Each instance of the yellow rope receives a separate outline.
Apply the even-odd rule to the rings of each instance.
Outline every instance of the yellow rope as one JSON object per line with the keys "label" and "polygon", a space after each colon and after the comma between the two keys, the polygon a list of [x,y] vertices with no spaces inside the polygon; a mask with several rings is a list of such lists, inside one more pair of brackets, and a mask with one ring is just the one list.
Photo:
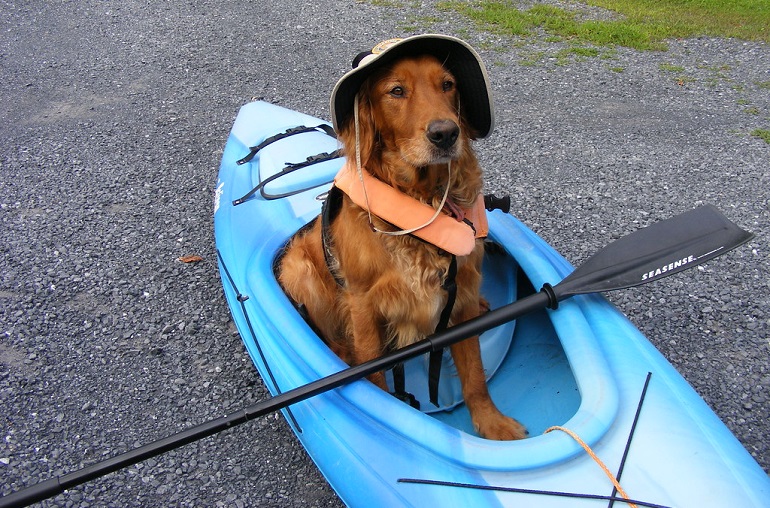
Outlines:
{"label": "yellow rope", "polygon": [[[559,430],[571,436],[593,459],[602,469],[614,485],[618,492],[624,499],[629,500],[630,498],[621,486],[618,481],[609,469],[595,453],[575,432],[567,428],[559,426],[553,426],[545,430],[544,434],[548,433],[554,430]],[[632,508],[637,508],[636,504],[628,502],[628,505]]]}

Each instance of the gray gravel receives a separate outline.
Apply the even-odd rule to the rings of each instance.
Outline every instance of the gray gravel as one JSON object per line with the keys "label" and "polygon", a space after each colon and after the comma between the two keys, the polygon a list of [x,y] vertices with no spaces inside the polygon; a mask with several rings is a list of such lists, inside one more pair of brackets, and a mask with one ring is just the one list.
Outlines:
{"label": "gray gravel", "polygon": [[[493,137],[477,145],[491,190],[514,195],[514,213],[576,264],[620,234],[704,203],[712,203],[758,236],[752,243],[699,269],[611,297],[692,384],[766,470],[770,465],[770,371],[768,364],[770,317],[770,260],[767,237],[770,232],[770,146],[749,132],[770,127],[770,48],[765,44],[713,39],[671,41],[668,52],[608,51],[588,58],[569,53],[569,43],[549,42],[543,35],[517,40],[483,32],[461,17],[436,11],[433,2],[411,2],[294,1],[22,1],[2,0],[0,22],[0,216],[2,220],[0,314],[0,493],[7,493],[29,483],[62,474],[265,398],[267,394],[232,326],[216,268],[210,201],[223,145],[238,107],[255,97],[328,119],[328,94],[354,54],[388,37],[430,31],[459,35],[478,47],[489,67],[495,93],[498,127]],[[268,417],[100,479],[43,504],[47,506],[341,506],[282,418]],[[182,264],[177,258],[191,253],[204,257],[199,264]]]}

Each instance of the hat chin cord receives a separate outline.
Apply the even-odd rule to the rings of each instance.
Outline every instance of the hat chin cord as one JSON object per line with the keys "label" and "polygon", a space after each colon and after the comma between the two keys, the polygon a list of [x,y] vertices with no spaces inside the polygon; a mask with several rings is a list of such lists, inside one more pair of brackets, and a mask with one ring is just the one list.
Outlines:
{"label": "hat chin cord", "polygon": [[395,231],[387,231],[381,230],[374,226],[370,209],[369,200],[364,182],[361,159],[361,153],[359,133],[359,94],[357,93],[354,99],[354,117],[355,139],[355,148],[356,168],[358,176],[362,186],[365,200],[369,223],[372,230],[379,233],[391,236],[400,236],[413,233],[433,223],[438,217],[447,201],[451,182],[451,161],[447,161],[447,183],[442,200],[431,219],[419,226],[409,229],[403,229]]}

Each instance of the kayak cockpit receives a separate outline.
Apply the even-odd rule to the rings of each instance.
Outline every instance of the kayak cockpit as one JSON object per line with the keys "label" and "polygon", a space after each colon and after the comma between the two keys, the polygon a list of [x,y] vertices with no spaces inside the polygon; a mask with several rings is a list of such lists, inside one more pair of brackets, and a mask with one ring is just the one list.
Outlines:
{"label": "kayak cockpit", "polygon": [[[348,410],[362,413],[371,424],[410,440],[433,453],[477,469],[518,470],[558,463],[581,452],[579,446],[556,435],[542,435],[549,426],[562,425],[571,428],[590,444],[597,442],[612,424],[618,405],[617,394],[605,361],[579,305],[568,300],[556,311],[542,310],[483,334],[500,335],[491,352],[501,355],[488,382],[492,398],[501,411],[517,419],[527,427],[530,438],[487,446],[488,441],[476,436],[466,407],[461,400],[442,410],[431,407],[427,397],[427,358],[417,358],[410,361],[424,364],[424,374],[411,381],[407,379],[407,391],[416,394],[421,403],[421,410],[417,410],[365,381],[339,388],[339,395],[352,405]],[[483,296],[489,300],[492,308],[497,308],[535,291],[534,287],[543,284],[542,276],[556,282],[565,274],[546,274],[541,266],[529,273],[531,260],[516,257],[516,252],[511,252],[507,238],[504,251],[486,255],[484,267]],[[317,367],[319,378],[347,367],[303,321],[315,344],[300,343],[294,334],[283,334],[310,368]],[[459,391],[459,381],[442,371],[442,378],[457,385],[452,390]],[[533,247],[524,243],[517,247],[526,250]],[[313,355],[302,351],[309,347],[314,350]],[[491,214],[492,224],[498,223]]]}

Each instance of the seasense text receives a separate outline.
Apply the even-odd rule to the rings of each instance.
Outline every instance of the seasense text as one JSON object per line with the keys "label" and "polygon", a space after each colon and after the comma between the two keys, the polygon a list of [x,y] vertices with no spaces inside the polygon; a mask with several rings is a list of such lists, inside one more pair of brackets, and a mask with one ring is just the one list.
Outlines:
{"label": "seasense text", "polygon": [[646,272],[642,275],[641,280],[645,281],[667,273],[693,262],[696,260],[696,256],[691,255],[690,256],[680,259],[656,269]]}

